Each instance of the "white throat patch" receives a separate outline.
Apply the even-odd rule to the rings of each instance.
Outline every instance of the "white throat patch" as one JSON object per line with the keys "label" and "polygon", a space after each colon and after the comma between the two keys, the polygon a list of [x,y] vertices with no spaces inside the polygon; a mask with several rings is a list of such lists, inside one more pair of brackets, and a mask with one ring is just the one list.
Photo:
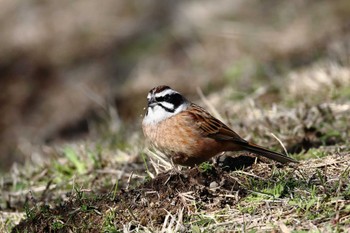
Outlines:
{"label": "white throat patch", "polygon": [[156,105],[152,107],[148,107],[147,111],[147,115],[143,118],[143,124],[155,124],[160,122],[181,112],[187,109],[189,105],[189,103],[187,102],[185,102],[179,106],[174,112],[169,112],[165,110],[165,109],[158,105]]}

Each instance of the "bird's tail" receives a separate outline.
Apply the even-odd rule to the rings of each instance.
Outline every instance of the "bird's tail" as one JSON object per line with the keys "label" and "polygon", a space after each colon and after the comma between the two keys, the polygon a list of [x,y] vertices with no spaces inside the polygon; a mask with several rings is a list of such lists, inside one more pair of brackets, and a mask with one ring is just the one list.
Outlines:
{"label": "bird's tail", "polygon": [[255,144],[248,142],[250,143],[246,143],[242,144],[241,145],[245,151],[246,150],[255,154],[263,156],[268,158],[279,162],[284,164],[285,163],[290,163],[290,162],[294,163],[298,163],[299,162],[295,160],[280,153],[274,152],[272,151]]}

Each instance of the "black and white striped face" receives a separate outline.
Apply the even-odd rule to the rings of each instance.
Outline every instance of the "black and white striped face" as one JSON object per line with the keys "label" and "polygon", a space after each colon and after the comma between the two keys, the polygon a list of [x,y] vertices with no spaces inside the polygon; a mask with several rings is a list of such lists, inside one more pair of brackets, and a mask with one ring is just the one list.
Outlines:
{"label": "black and white striped face", "polygon": [[189,103],[181,94],[167,86],[159,86],[152,89],[148,94],[147,98],[148,102],[148,106],[146,114],[144,118],[144,123],[157,123],[174,115],[184,110],[188,107]]}

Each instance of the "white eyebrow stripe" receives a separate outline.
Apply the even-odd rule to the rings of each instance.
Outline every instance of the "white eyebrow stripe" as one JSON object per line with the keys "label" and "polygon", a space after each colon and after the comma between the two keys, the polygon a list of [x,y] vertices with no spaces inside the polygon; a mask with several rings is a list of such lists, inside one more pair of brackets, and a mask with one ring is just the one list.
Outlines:
{"label": "white eyebrow stripe", "polygon": [[171,110],[175,109],[174,108],[174,105],[170,103],[166,102],[162,102],[161,104],[165,107]]}
{"label": "white eyebrow stripe", "polygon": [[159,97],[164,96],[168,94],[174,94],[179,93],[171,89],[168,89],[163,91],[159,93],[157,93],[156,92],[155,97]]}

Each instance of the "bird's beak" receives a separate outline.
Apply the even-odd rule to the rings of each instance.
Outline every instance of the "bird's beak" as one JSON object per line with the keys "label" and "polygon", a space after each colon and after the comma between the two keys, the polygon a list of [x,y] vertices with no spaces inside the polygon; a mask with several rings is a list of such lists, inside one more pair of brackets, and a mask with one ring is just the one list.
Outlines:
{"label": "bird's beak", "polygon": [[157,106],[157,103],[154,97],[152,97],[148,102],[148,106],[151,107],[155,106],[156,104]]}

